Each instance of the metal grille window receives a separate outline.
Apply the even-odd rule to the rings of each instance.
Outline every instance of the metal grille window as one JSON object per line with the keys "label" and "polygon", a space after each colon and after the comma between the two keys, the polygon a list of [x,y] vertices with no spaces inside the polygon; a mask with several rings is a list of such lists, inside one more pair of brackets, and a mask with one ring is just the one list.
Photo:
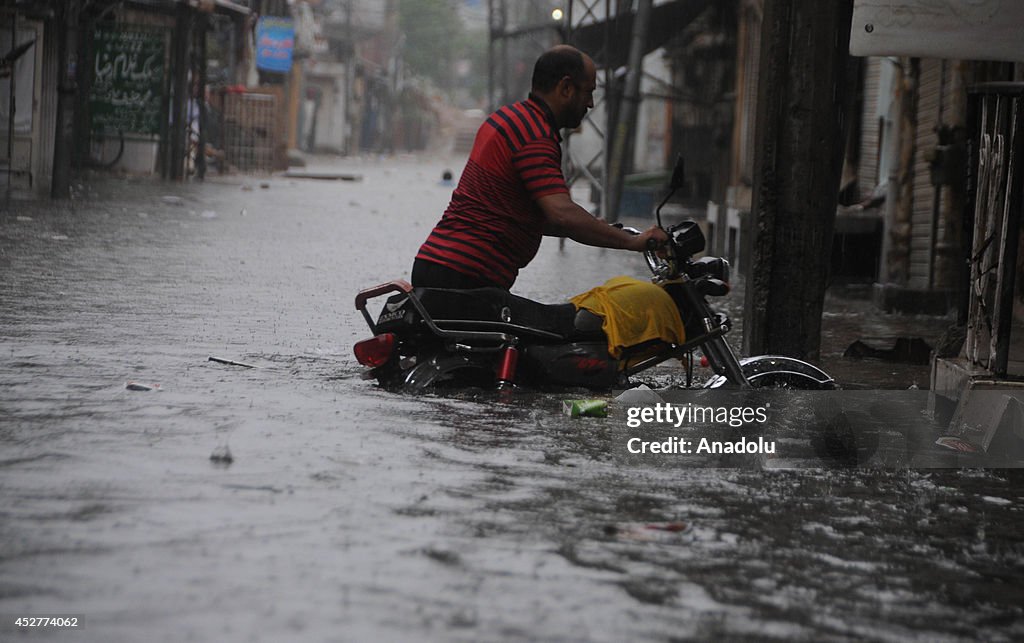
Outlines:
{"label": "metal grille window", "polygon": [[224,98],[223,130],[225,162],[243,172],[273,172],[275,163],[277,99],[275,95],[256,93],[227,93]]}
{"label": "metal grille window", "polygon": [[971,363],[984,367],[998,377],[1005,377],[1010,369],[1020,374],[1020,364],[1011,369],[1011,329],[1014,321],[1014,304],[1020,297],[1019,290],[1024,281],[1020,276],[1018,254],[1021,232],[1021,218],[1024,207],[1024,184],[1021,177],[1024,154],[1024,83],[991,83],[974,88],[970,97],[968,123],[973,129],[970,138],[970,174],[968,194],[968,213],[973,213],[972,247],[970,251],[970,295],[966,354]]}

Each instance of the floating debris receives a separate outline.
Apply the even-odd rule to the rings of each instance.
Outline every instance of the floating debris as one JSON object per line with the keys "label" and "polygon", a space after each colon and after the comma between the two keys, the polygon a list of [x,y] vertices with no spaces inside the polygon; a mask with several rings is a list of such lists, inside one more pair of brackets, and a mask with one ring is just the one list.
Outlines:
{"label": "floating debris", "polygon": [[918,337],[911,338],[905,337],[897,337],[892,347],[882,348],[870,345],[861,340],[856,341],[849,345],[842,355],[846,358],[855,359],[872,358],[890,362],[927,365],[930,361],[932,349],[924,340]]}
{"label": "floating debris", "polygon": [[607,525],[604,529],[605,534],[620,540],[646,542],[672,542],[681,540],[681,537],[688,535],[692,530],[692,524],[678,521],[650,523],[623,523],[612,525]]}
{"label": "floating debris", "polygon": [[315,171],[302,171],[290,170],[284,173],[284,177],[296,179],[330,180],[353,181],[362,181],[362,175],[349,173],[324,171],[319,172]]}
{"label": "floating debris", "polygon": [[160,391],[160,384],[148,384],[137,382],[130,381],[126,383],[125,387],[127,390],[138,391]]}
{"label": "floating debris", "polygon": [[1012,501],[1006,498],[993,496],[982,496],[981,499],[985,502],[998,505],[1003,505],[1003,506],[1012,504]]}
{"label": "floating debris", "polygon": [[936,445],[944,447],[951,450],[967,453],[974,453],[978,452],[978,448],[974,445],[956,436],[943,436],[938,438],[935,442]]}
{"label": "floating debris", "polygon": [[563,413],[568,416],[573,417],[607,417],[607,400],[567,400],[563,401]]}
{"label": "floating debris", "polygon": [[226,445],[219,446],[214,449],[209,458],[212,463],[224,466],[230,465],[234,459],[230,451],[229,447]]}
{"label": "floating debris", "polygon": [[653,406],[666,401],[658,393],[645,384],[641,384],[636,387],[626,390],[615,398],[615,402],[621,404],[629,406]]}
{"label": "floating debris", "polygon": [[227,365],[244,367],[245,368],[259,368],[258,366],[241,362],[218,357],[213,356],[209,356],[207,361],[210,361]]}
{"label": "floating debris", "polygon": [[170,195],[161,197],[161,199],[165,204],[179,206],[184,206],[184,201],[182,197]]}
{"label": "floating debris", "polygon": [[457,551],[439,549],[428,547],[420,551],[429,558],[444,565],[452,567],[458,567],[463,563],[460,555]]}

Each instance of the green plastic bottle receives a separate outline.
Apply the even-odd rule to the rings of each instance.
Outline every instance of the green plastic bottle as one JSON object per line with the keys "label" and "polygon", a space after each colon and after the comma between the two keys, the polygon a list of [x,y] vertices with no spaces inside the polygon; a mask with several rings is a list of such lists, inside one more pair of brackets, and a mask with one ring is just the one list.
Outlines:
{"label": "green plastic bottle", "polygon": [[595,399],[593,400],[567,400],[563,401],[563,413],[571,417],[607,417],[607,406],[608,404],[606,400]]}

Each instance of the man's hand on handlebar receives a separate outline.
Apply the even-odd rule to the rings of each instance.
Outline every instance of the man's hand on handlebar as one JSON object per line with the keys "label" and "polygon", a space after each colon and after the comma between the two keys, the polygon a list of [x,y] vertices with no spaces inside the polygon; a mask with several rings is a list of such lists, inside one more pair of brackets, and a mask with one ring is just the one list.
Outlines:
{"label": "man's hand on handlebar", "polygon": [[661,228],[657,226],[653,226],[632,239],[629,249],[641,252],[649,250],[656,250],[659,257],[665,257],[665,248],[669,238],[667,233]]}

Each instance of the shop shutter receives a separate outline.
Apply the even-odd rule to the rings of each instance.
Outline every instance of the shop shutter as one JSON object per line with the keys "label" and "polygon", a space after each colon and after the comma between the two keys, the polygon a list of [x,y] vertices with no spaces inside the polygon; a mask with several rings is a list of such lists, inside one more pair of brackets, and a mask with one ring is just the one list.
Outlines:
{"label": "shop shutter", "polygon": [[929,260],[932,241],[932,223],[934,208],[934,189],[931,184],[929,156],[937,144],[937,130],[939,123],[940,105],[942,100],[941,91],[946,65],[939,59],[922,59],[920,68],[921,74],[919,89],[918,116],[913,185],[913,205],[909,287],[925,289],[929,287],[930,275]]}

